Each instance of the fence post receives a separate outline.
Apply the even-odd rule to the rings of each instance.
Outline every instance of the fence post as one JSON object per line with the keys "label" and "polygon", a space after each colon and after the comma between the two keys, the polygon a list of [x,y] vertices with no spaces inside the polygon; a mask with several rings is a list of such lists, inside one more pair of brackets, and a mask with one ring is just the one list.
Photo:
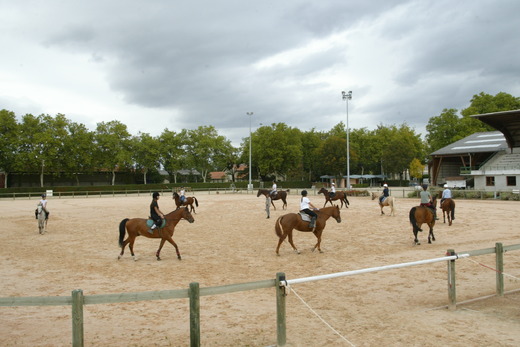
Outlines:
{"label": "fence post", "polygon": [[84,298],[82,289],[72,290],[72,347],[83,347],[84,345],[83,308]]}
{"label": "fence post", "polygon": [[275,286],[276,294],[277,316],[277,346],[285,346],[286,342],[286,287],[280,282],[285,282],[286,278],[284,272],[280,272],[276,274],[276,288]]}
{"label": "fence post", "polygon": [[496,259],[496,292],[498,296],[504,296],[504,286],[503,265],[504,267],[503,258],[503,247],[502,243],[496,243],[495,247]]}
{"label": "fence post", "polygon": [[[455,264],[455,260],[449,260],[447,261],[448,273],[448,290],[449,302],[448,306],[449,310],[455,310],[456,308],[456,287]],[[449,256],[455,255],[455,251],[452,249],[448,249],[446,255]]]}
{"label": "fence post", "polygon": [[189,294],[190,316],[190,347],[200,347],[200,298],[199,283],[195,282],[191,282],[189,286]]}

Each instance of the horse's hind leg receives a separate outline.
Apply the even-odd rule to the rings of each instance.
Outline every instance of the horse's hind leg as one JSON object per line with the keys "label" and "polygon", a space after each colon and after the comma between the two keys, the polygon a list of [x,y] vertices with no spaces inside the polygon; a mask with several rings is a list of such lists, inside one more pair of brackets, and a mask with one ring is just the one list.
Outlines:
{"label": "horse's hind leg", "polygon": [[414,227],[413,226],[414,241],[415,245],[420,245],[420,243],[417,236],[419,229],[418,229]]}
{"label": "horse's hind leg", "polygon": [[292,235],[293,237],[292,229],[288,234],[288,238],[289,242],[293,249],[297,254],[300,254],[300,252],[296,247],[293,242],[293,238]]}
{"label": "horse's hind leg", "polygon": [[[435,238],[433,232],[433,226],[430,226],[429,231],[428,239],[428,243],[431,244],[432,242],[430,241],[435,241]],[[431,239],[430,237],[431,235]]]}
{"label": "horse's hind leg", "polygon": [[280,247],[283,242],[287,236],[287,234],[285,234],[279,237],[279,241],[276,249],[276,254],[279,256],[280,255],[279,252]]}
{"label": "horse's hind leg", "polygon": [[126,246],[129,242],[129,238],[127,238],[123,243],[121,247],[121,251],[118,257],[118,260],[121,259],[124,253],[124,251]]}

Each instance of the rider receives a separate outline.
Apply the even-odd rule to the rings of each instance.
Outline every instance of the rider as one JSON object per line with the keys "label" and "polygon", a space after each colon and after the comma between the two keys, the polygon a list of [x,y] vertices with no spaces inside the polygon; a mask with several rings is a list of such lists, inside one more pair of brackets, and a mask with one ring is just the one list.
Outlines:
{"label": "rider", "polygon": [[432,197],[429,191],[427,191],[428,187],[428,184],[424,184],[422,185],[423,191],[420,192],[421,201],[420,205],[423,206],[430,208],[433,211],[435,220],[437,220],[436,208],[433,204],[432,201]]}
{"label": "rider", "polygon": [[164,218],[164,214],[160,211],[158,204],[158,201],[160,196],[159,192],[154,192],[152,195],[153,199],[151,204],[150,205],[150,214],[151,218],[154,222],[154,223],[149,231],[151,233],[153,233],[153,229],[162,225],[162,218]]}
{"label": "rider", "polygon": [[382,203],[383,203],[384,199],[387,199],[385,198],[389,197],[389,189],[387,184],[386,183],[382,186],[384,187],[382,194],[379,198],[379,202]]}
{"label": "rider", "polygon": [[452,198],[451,190],[449,189],[447,184],[444,184],[444,189],[442,193],[441,202],[441,206],[445,199]]}
{"label": "rider", "polygon": [[42,206],[42,208],[45,213],[45,219],[48,220],[49,212],[47,209],[47,204],[46,195],[44,192],[41,196],[41,199],[38,204]]}
{"label": "rider", "polygon": [[181,204],[184,204],[185,199],[186,199],[185,195],[185,191],[184,187],[180,187],[179,196],[180,196],[180,200]]}
{"label": "rider", "polygon": [[273,184],[270,192],[270,196],[274,198],[276,196],[277,192],[277,187],[276,180],[273,180]]}
{"label": "rider", "polygon": [[[314,206],[310,201],[310,200],[307,196],[307,191],[303,190],[301,193],[302,196],[300,206],[300,212],[303,212],[310,216],[311,216],[311,221],[309,225],[310,229],[315,227],[316,220],[317,218],[317,214],[313,211],[314,210],[319,211],[319,209]],[[310,208],[314,209],[312,210],[311,209]]]}
{"label": "rider", "polygon": [[329,194],[330,198],[333,198],[334,197],[336,193],[336,189],[335,184],[333,181],[331,184],[331,190]]}

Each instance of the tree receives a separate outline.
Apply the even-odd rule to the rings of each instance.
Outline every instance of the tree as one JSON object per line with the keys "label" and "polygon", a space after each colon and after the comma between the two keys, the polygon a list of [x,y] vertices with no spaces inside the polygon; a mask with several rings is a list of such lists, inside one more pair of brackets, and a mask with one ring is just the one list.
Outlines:
{"label": "tree", "polygon": [[409,167],[410,172],[410,176],[418,179],[422,178],[423,174],[424,165],[419,159],[415,158],[414,158],[410,164],[410,169]]}
{"label": "tree", "polygon": [[147,133],[139,133],[139,136],[132,137],[132,157],[135,163],[136,170],[142,170],[144,178],[144,184],[147,184],[147,174],[150,169],[155,169],[159,168],[161,159],[160,154],[160,143],[159,139],[153,137]]}
{"label": "tree", "polygon": [[4,180],[4,187],[7,187],[9,173],[15,171],[17,160],[20,135],[20,129],[14,113],[3,109],[0,112],[0,169],[3,169],[5,173]]}
{"label": "tree", "polygon": [[118,169],[131,166],[130,139],[130,135],[127,130],[127,126],[118,121],[112,121],[108,122],[102,122],[97,124],[95,135],[95,139],[97,147],[95,157],[99,169],[111,170],[112,176],[111,185],[115,185],[115,176]]}
{"label": "tree", "polygon": [[185,151],[188,140],[187,131],[183,129],[179,134],[169,130],[165,129],[159,137],[160,155],[160,162],[164,169],[169,173],[170,177],[174,177],[174,182],[177,183],[177,171],[186,167],[187,163],[186,151]]}
{"label": "tree", "polygon": [[94,133],[88,130],[84,124],[80,124],[73,122],[68,122],[66,127],[68,135],[64,140],[64,146],[62,154],[64,168],[67,173],[74,176],[76,180],[76,186],[80,184],[79,179],[79,175],[93,171],[93,155]]}

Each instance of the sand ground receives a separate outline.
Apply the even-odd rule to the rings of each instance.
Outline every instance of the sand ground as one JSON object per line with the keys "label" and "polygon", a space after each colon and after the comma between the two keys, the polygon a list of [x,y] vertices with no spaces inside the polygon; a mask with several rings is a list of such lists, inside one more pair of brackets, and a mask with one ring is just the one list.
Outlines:
{"label": "sand ground", "polygon": [[[408,219],[408,210],[419,203],[417,199],[398,198],[396,217],[381,216],[377,203],[366,197],[352,197],[350,208],[341,210],[342,223],[329,220],[323,235],[322,253],[309,251],[316,241],[312,234],[296,232],[294,239],[302,254],[294,254],[286,241],[282,246],[280,256],[275,255],[277,240],[274,230],[275,220],[282,214],[298,211],[299,195],[289,195],[288,210],[271,209],[271,219],[266,219],[263,197],[249,194],[213,194],[196,192],[199,204],[193,225],[181,220],[175,231],[174,239],[178,243],[183,260],[177,260],[172,246],[165,244],[160,262],[154,258],[160,240],[138,238],[134,247],[139,261],[134,261],[127,250],[122,260],[116,260],[120,250],[117,243],[119,222],[126,217],[146,217],[151,198],[147,196],[68,198],[49,198],[50,219],[47,234],[39,235],[33,213],[37,200],[1,200],[0,227],[0,297],[19,296],[70,296],[73,289],[82,289],[85,295],[188,288],[190,282],[198,282],[203,287],[272,279],[279,272],[284,272],[291,279],[440,257],[450,248],[458,252],[493,247],[497,241],[507,245],[520,243],[520,235],[517,220],[520,209],[519,202],[457,200],[456,219],[451,227],[439,220],[434,230],[437,241],[428,245],[425,232],[420,235],[421,245],[415,247]],[[431,264],[294,285],[287,299],[287,346],[520,346],[520,292],[458,305],[454,312],[445,308],[448,302],[446,262]],[[118,304],[88,305],[84,307],[86,346],[189,346],[189,300],[178,299]],[[274,288],[201,297],[201,343],[205,346],[270,346],[276,344],[276,308]],[[44,307],[0,307],[0,346],[71,346],[71,306],[48,306]],[[457,298],[459,302],[495,294],[494,254],[457,260]],[[505,254],[506,291],[520,289],[520,251],[512,251]],[[159,205],[164,212],[174,210],[173,200],[163,195]],[[321,196],[311,196],[312,201],[321,207],[325,199]],[[341,336],[332,331],[320,318],[335,329]]]}

